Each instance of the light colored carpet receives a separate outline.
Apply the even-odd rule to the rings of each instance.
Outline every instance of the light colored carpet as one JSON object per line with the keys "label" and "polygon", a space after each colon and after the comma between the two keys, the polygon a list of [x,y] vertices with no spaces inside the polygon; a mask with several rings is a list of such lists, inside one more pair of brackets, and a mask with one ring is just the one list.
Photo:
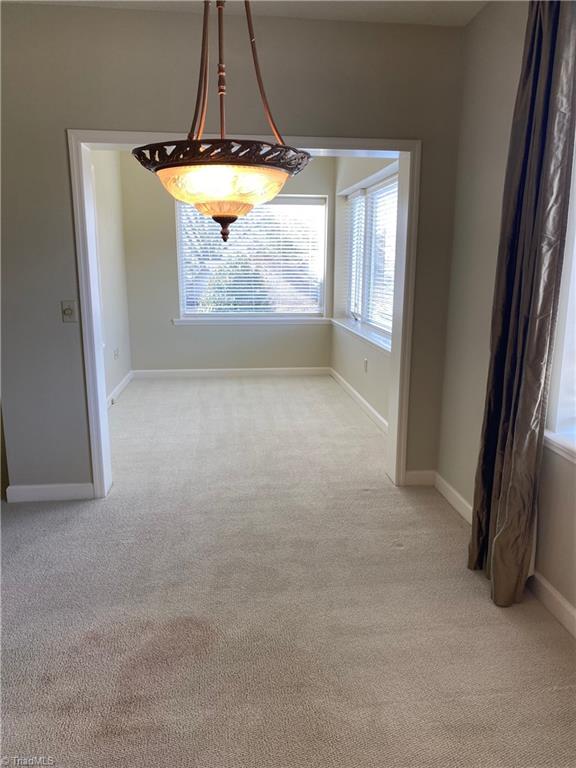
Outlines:
{"label": "light colored carpet", "polygon": [[534,598],[507,610],[492,605],[485,577],[465,570],[468,527],[433,489],[394,489],[382,472],[383,436],[342,389],[327,377],[134,381],[111,410],[116,485],[108,499],[94,502],[9,506],[4,522],[4,755],[50,755],[59,768],[93,768],[165,766],[207,768],[571,768],[576,765],[576,662],[574,641]]}

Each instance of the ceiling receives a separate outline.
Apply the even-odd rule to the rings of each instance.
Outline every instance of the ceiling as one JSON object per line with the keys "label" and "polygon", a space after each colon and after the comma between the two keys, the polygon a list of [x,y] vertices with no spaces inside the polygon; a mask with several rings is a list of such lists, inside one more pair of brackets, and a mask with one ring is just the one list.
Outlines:
{"label": "ceiling", "polygon": [[[384,23],[415,24],[446,26],[465,26],[487,2],[474,0],[273,0],[253,0],[253,15],[308,19]],[[136,10],[201,12],[203,3],[196,0],[36,0],[40,4],[49,4],[104,7]],[[226,7],[227,14],[242,14],[244,3],[239,0],[228,0]]]}

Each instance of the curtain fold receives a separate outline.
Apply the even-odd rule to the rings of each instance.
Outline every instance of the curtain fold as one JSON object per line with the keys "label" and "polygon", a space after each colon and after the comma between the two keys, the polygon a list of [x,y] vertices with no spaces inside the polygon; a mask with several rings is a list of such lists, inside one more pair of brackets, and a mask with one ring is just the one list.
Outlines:
{"label": "curtain fold", "polygon": [[490,360],[480,451],[476,475],[468,568],[484,569],[492,584],[492,600],[502,607],[521,600],[530,567],[536,513],[539,468],[541,462],[550,369],[567,222],[572,159],[576,123],[576,2],[530,2],[521,74],[514,111],[504,191],[498,259],[492,317]]}

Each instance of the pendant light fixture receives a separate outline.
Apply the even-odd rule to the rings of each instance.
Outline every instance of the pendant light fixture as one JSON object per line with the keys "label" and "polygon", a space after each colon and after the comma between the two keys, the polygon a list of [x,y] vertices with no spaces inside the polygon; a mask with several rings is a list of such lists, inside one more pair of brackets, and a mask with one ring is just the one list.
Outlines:
{"label": "pendant light fixture", "polygon": [[209,22],[211,0],[204,0],[202,41],[198,87],[194,115],[188,138],[180,141],[155,143],[136,148],[132,153],[143,166],[156,174],[167,191],[177,200],[194,205],[201,214],[212,217],[221,227],[221,236],[225,242],[228,238],[230,225],[250,212],[254,206],[271,200],[280,192],[287,179],[299,172],[306,166],[310,158],[308,153],[286,145],[274,122],[265,92],[257,54],[250,2],[246,0],[244,4],[255,72],[264,111],[277,143],[227,138],[225,108],[226,86],[226,70],[224,60],[224,0],[216,0],[218,23],[218,53],[217,86],[220,116],[220,139],[203,139],[208,100]]}

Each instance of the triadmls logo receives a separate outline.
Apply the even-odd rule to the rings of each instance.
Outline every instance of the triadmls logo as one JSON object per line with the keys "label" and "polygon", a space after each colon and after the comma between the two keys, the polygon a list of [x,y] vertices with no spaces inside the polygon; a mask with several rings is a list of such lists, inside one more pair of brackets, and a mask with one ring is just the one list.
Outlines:
{"label": "triadmls logo", "polygon": [[55,766],[56,764],[54,758],[50,756],[40,755],[34,756],[3,756],[0,760],[0,766]]}

